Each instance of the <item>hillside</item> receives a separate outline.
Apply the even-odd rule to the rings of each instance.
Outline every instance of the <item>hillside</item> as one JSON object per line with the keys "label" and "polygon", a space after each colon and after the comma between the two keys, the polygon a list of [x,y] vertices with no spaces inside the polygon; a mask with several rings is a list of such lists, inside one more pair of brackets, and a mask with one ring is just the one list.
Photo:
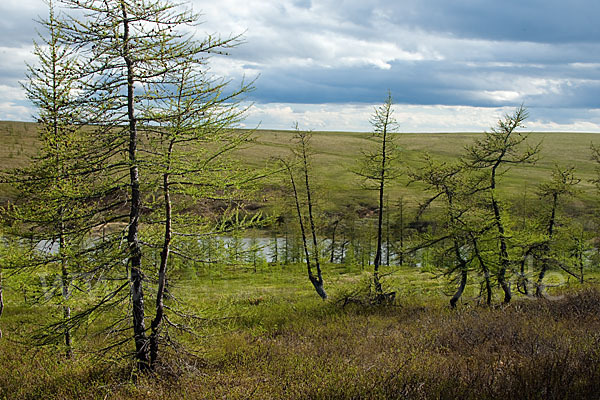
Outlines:
{"label": "hillside", "polygon": [[[501,190],[511,199],[535,198],[535,186],[549,177],[554,164],[575,165],[580,181],[581,196],[571,206],[581,210],[596,197],[595,188],[590,181],[595,175],[595,166],[591,159],[590,143],[600,143],[600,136],[592,133],[553,133],[531,132],[529,140],[533,143],[542,143],[539,161],[533,166],[517,167],[509,171],[503,178]],[[361,182],[352,172],[362,151],[372,145],[368,133],[350,132],[315,132],[312,142],[314,153],[314,174],[323,209],[333,211],[351,203],[369,207],[375,204],[374,193],[361,189]],[[478,137],[479,133],[399,133],[398,144],[403,148],[402,159],[404,168],[417,168],[426,151],[437,159],[450,160],[458,158],[464,148]],[[0,157],[2,168],[7,169],[25,165],[29,156],[36,154],[36,123],[0,121]],[[289,149],[293,135],[293,131],[259,130],[255,132],[255,144],[239,152],[240,157],[250,166],[261,166],[273,164],[273,158],[290,154]],[[395,201],[401,197],[413,205],[425,196],[418,185],[407,186],[408,181],[405,177],[389,190],[391,202]],[[275,176],[268,179],[265,184],[274,187],[282,185],[282,177]],[[0,198],[10,198],[10,192],[3,186]]]}

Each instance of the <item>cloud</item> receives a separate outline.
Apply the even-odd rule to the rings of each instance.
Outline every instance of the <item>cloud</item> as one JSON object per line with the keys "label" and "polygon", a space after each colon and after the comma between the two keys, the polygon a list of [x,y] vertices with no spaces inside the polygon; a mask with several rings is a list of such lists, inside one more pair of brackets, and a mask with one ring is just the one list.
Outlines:
{"label": "cloud", "polygon": [[[250,108],[244,126],[252,128],[257,127],[279,129],[291,129],[293,123],[298,122],[301,129],[329,131],[357,131],[368,132],[372,130],[369,121],[374,109],[375,105],[357,104],[301,104],[272,103],[268,104],[257,104]],[[514,111],[513,107],[483,107],[428,105],[424,106],[395,104],[394,109],[394,117],[400,125],[399,132],[415,133],[428,132],[482,132],[494,126],[501,117]],[[526,122],[527,129],[535,131],[549,131],[600,132],[600,109],[586,110],[576,110],[564,108],[529,108],[530,117]],[[263,121],[268,121],[268,126],[263,125]]]}
{"label": "cloud", "polygon": [[47,14],[47,6],[42,0],[1,0],[0,5],[0,46],[7,47],[16,47],[31,44],[32,39],[36,37],[36,25],[34,21]]}
{"label": "cloud", "polygon": [[[598,122],[596,111],[600,106],[600,3],[587,0],[528,0],[485,1],[407,0],[401,2],[352,0],[222,0],[215,2],[192,0],[194,11],[201,12],[204,23],[194,28],[198,37],[203,38],[206,34],[243,35],[244,43],[229,51],[230,56],[214,56],[211,61],[212,72],[231,80],[234,84],[259,77],[249,99],[258,104],[253,119],[286,128],[297,118],[309,124],[330,127],[333,120],[340,124],[339,131],[351,126],[367,128],[360,120],[369,115],[370,106],[380,103],[390,89],[398,105],[414,107],[417,118],[406,117],[415,130],[459,129],[470,122],[474,130],[489,126],[482,121],[496,112],[522,103],[542,113],[536,127],[588,127],[593,130]],[[3,102],[13,104],[10,116],[25,105],[17,83],[25,74],[24,60],[32,62],[31,45],[36,27],[32,20],[47,13],[43,0],[2,0],[0,6],[0,84],[11,89],[4,92]],[[568,113],[576,114],[581,119],[565,122]],[[467,115],[457,117],[458,109]],[[590,118],[589,126],[583,118]]]}
{"label": "cloud", "polygon": [[592,67],[600,62],[600,31],[596,24],[587,24],[587,14],[598,15],[600,6],[578,1],[568,5],[553,0],[541,2],[450,2],[438,0],[411,0],[399,3],[379,1],[344,1],[341,7],[338,1],[301,2],[286,0],[277,2],[249,0],[245,8],[233,0],[205,5],[206,25],[218,29],[214,22],[233,21],[229,26],[233,32],[245,32],[247,43],[232,52],[232,62],[240,66],[237,75],[261,73],[252,99],[260,103],[281,102],[304,103],[376,103],[389,88],[400,103],[429,105],[510,106],[523,102],[534,107],[598,107],[598,96],[594,95],[600,80],[599,69]]}
{"label": "cloud", "polygon": [[452,34],[457,37],[468,38],[475,38],[498,41],[549,43],[568,43],[597,42],[600,37],[600,27],[597,22],[600,11],[600,3],[583,0],[572,0],[567,2],[562,0],[508,0],[500,2],[490,1],[456,1],[450,2],[442,0],[409,0],[386,6],[391,20],[396,24],[417,26],[425,30]]}
{"label": "cloud", "polygon": [[32,110],[28,107],[24,105],[20,105],[13,102],[0,101],[0,120],[17,121],[24,121],[31,120]]}
{"label": "cloud", "polygon": [[36,60],[32,53],[33,49],[33,45],[31,44],[28,46],[10,47],[0,46],[0,81],[9,80],[15,84],[17,80],[23,79],[25,77],[26,63],[35,63]]}

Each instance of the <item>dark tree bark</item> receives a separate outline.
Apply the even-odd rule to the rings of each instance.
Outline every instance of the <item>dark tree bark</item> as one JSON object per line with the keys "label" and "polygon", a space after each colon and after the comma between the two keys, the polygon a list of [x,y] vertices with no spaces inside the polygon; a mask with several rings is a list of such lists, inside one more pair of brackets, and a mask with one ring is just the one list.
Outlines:
{"label": "dark tree bark", "polygon": [[390,256],[391,252],[390,239],[390,226],[389,199],[389,195],[386,199],[386,266],[390,267]]}
{"label": "dark tree bark", "polygon": [[336,220],[333,225],[332,235],[331,244],[330,263],[332,263],[334,262],[335,252],[335,236],[336,232],[339,222],[339,220]]}
{"label": "dark tree bark", "polygon": [[491,200],[494,217],[494,222],[499,235],[498,237],[500,246],[499,257],[499,268],[497,276],[498,281],[504,293],[504,303],[510,303],[512,296],[510,285],[506,279],[506,273],[509,267],[510,262],[509,257],[504,224],[503,224],[499,205],[495,195],[496,183],[496,171],[501,162],[501,157],[492,168],[491,179]]}
{"label": "dark tree bark", "polygon": [[[550,249],[549,244],[545,243],[542,250],[543,255],[540,273],[539,273],[536,286],[536,297],[543,297],[544,293],[544,289],[543,280],[546,274],[549,267],[549,261],[547,255]],[[553,236],[556,214],[556,210],[558,203],[558,193],[553,193],[552,198],[552,203],[551,214],[547,229],[548,241],[551,241]]]}
{"label": "dark tree bark", "polygon": [[381,167],[379,181],[379,196],[378,211],[377,234],[377,244],[374,262],[374,279],[375,291],[378,295],[383,293],[381,283],[379,277],[379,268],[382,256],[383,217],[384,203],[384,190],[385,186],[387,153],[386,151],[387,139],[387,123],[382,132]]}
{"label": "dark tree bark", "polygon": [[301,234],[309,281],[310,281],[318,295],[324,300],[328,297],[323,287],[323,280],[313,274],[309,249],[300,205],[299,196],[292,169],[290,165],[282,161],[288,171],[295,201],[295,206],[299,223]]}
{"label": "dark tree bark", "polygon": [[140,182],[137,155],[138,134],[136,125],[134,84],[135,76],[133,61],[129,53],[129,22],[125,3],[121,3],[121,8],[123,20],[123,56],[127,69],[127,110],[129,125],[129,142],[128,149],[131,198],[127,240],[129,248],[129,259],[133,320],[133,327],[136,352],[136,358],[140,371],[149,368],[148,345],[144,316],[143,274],[141,268],[142,253],[138,237],[141,208]]}
{"label": "dark tree bark", "polygon": [[529,282],[525,272],[525,265],[529,257],[534,249],[533,247],[529,247],[523,256],[521,260],[520,273],[520,283],[523,289],[522,288],[522,293],[527,296],[529,296]]}
{"label": "dark tree bark", "polygon": [[[468,272],[468,262],[461,254],[461,248],[459,240],[459,236],[456,231],[453,234],[453,247],[455,255],[455,258],[458,264],[458,269],[460,272],[460,281],[457,290],[450,300],[450,304],[451,308],[456,308],[456,304],[462,295],[467,284]],[[457,219],[453,203],[454,199],[454,194],[450,188],[446,186],[445,190],[448,203],[448,211],[450,215],[450,224],[452,229],[456,229],[457,223]]]}
{"label": "dark tree bark", "polygon": [[[167,267],[170,250],[170,245],[172,238],[172,208],[170,196],[170,184],[169,180],[170,174],[170,165],[168,165],[166,171],[163,175],[163,191],[165,218],[165,226],[163,243],[163,247],[160,254],[160,264],[158,274],[158,284],[155,307],[156,311],[155,316],[151,323],[151,332],[149,340],[150,366],[153,369],[158,358],[159,340],[159,335],[164,313],[164,303],[163,303],[166,287]],[[173,148],[174,141],[170,141],[166,159],[170,160]]]}
{"label": "dark tree bark", "polygon": [[452,308],[456,308],[456,304],[462,295],[466,286],[467,282],[468,275],[467,262],[460,256],[459,251],[455,243],[455,250],[458,254],[456,256],[460,261],[459,269],[460,273],[460,281],[458,289],[452,297],[450,301],[450,305]]}
{"label": "dark tree bark", "polygon": [[400,247],[399,262],[401,266],[404,265],[404,215],[403,211],[404,207],[404,203],[403,198],[400,198],[399,206],[400,218]]}
{"label": "dark tree bark", "polygon": [[340,248],[340,262],[342,265],[345,261],[346,246],[349,242],[349,240],[344,240],[341,245]]}
{"label": "dark tree bark", "polygon": [[477,238],[470,232],[471,241],[473,245],[473,249],[476,257],[484,274],[484,281],[486,293],[486,303],[489,307],[491,305],[492,297],[492,288],[490,280],[490,272],[488,267],[480,252]]}
{"label": "dark tree bark", "polygon": [[[61,274],[62,296],[65,303],[69,297],[69,290],[70,282],[69,273],[67,267],[67,262],[63,254],[61,254]],[[64,340],[66,348],[66,357],[70,359],[73,355],[71,333],[67,323],[64,332]],[[60,251],[63,252],[66,246],[64,234],[64,222],[60,221]],[[65,322],[71,318],[71,310],[69,305],[65,304],[63,307],[63,318]]]}
{"label": "dark tree bark", "polygon": [[311,191],[309,183],[307,144],[308,137],[306,133],[300,135],[301,152],[303,163],[303,171],[304,175],[308,210],[309,221],[311,230],[313,254],[317,276],[312,278],[311,281],[317,292],[324,301],[327,297],[325,290],[324,292],[322,273],[320,265],[318,245],[312,209],[313,208],[313,204],[311,196]]}

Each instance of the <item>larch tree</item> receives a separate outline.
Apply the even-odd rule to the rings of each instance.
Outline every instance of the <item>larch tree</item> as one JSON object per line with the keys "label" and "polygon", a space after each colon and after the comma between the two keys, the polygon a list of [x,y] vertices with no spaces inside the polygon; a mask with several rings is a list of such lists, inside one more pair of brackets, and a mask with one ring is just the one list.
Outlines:
{"label": "larch tree", "polygon": [[[300,131],[297,124],[295,126],[295,135],[296,145],[293,150],[295,164],[299,165],[299,169],[304,186],[304,193],[306,201],[307,216],[303,214],[302,207],[300,186],[296,183],[294,163],[285,160],[281,160],[284,168],[288,173],[294,199],[294,204],[301,235],[305,261],[307,268],[308,277],[316,292],[323,300],[327,299],[327,294],[324,288],[324,283],[320,261],[320,257],[314,213],[314,194],[311,189],[310,178],[311,155],[310,142],[313,134],[309,131]],[[310,230],[311,247],[309,248],[307,236],[307,230]],[[305,225],[305,218],[308,218],[308,229]],[[312,267],[313,263],[316,271],[316,276],[313,271]]]}
{"label": "larch tree", "polygon": [[398,125],[393,115],[393,99],[389,91],[385,102],[375,109],[370,121],[373,128],[372,138],[377,146],[372,150],[363,152],[364,156],[359,169],[356,173],[365,180],[366,187],[371,190],[376,190],[378,194],[377,239],[373,271],[373,280],[376,296],[384,295],[380,280],[379,269],[382,262],[383,222],[383,216],[385,204],[385,189],[399,174],[397,165],[399,149],[395,142]]}
{"label": "larch tree", "polygon": [[6,233],[21,239],[29,239],[30,246],[20,260],[13,259],[12,269],[30,271],[43,269],[57,275],[59,284],[46,292],[44,296],[59,298],[62,305],[64,326],[57,335],[38,334],[42,343],[50,342],[62,335],[67,357],[72,357],[72,332],[67,322],[71,317],[70,297],[72,290],[72,283],[78,276],[77,261],[82,255],[90,226],[83,223],[83,217],[95,204],[92,200],[85,201],[90,181],[82,172],[85,168],[79,157],[84,147],[78,125],[78,109],[76,103],[76,91],[80,89],[75,72],[78,64],[73,49],[60,43],[62,32],[55,14],[54,4],[49,0],[49,17],[40,23],[47,32],[47,36],[39,34],[40,42],[34,42],[34,53],[38,62],[28,66],[27,83],[23,86],[29,99],[37,109],[38,130],[41,147],[30,166],[7,172],[2,180],[12,183],[17,190],[16,202],[2,216],[10,222],[10,230]]}
{"label": "larch tree", "polygon": [[572,196],[576,193],[576,185],[581,181],[575,175],[574,167],[562,167],[555,165],[550,181],[540,184],[538,190],[540,198],[544,200],[549,200],[548,214],[544,222],[545,230],[543,240],[537,247],[534,256],[540,260],[540,268],[535,286],[537,297],[541,297],[545,294],[543,281],[553,261],[555,261],[551,255],[553,245],[556,238],[556,233],[558,222],[558,217],[557,213],[561,205],[562,198]]}
{"label": "larch tree", "polygon": [[502,119],[498,121],[497,126],[485,133],[483,138],[477,140],[474,144],[467,147],[467,154],[464,160],[466,165],[473,170],[485,171],[487,183],[488,204],[492,211],[491,219],[497,233],[496,237],[498,245],[497,258],[497,280],[504,293],[504,302],[509,303],[512,297],[511,288],[506,276],[509,271],[511,262],[509,255],[509,236],[508,227],[505,221],[506,213],[501,204],[497,189],[499,176],[510,166],[535,163],[540,145],[532,146],[526,142],[528,135],[519,131],[528,115],[527,111],[522,105],[511,115],[507,115]]}
{"label": "larch tree", "polygon": [[[183,249],[176,247],[178,241],[197,240],[210,234],[223,234],[253,223],[254,219],[238,219],[239,205],[249,193],[251,183],[260,176],[260,172],[250,173],[228,157],[233,150],[238,149],[249,141],[251,131],[240,133],[232,129],[243,117],[245,109],[239,106],[239,97],[252,88],[245,85],[226,93],[228,82],[210,77],[206,70],[199,70],[197,65],[189,63],[187,67],[170,76],[171,82],[159,93],[160,97],[150,102],[145,114],[147,118],[157,122],[156,127],[147,127],[146,131],[154,131],[151,141],[151,172],[158,180],[156,185],[162,190],[162,201],[156,202],[163,214],[163,218],[155,218],[163,228],[163,237],[154,246],[160,249],[160,259],[157,274],[157,287],[155,303],[155,315],[150,325],[151,333],[149,339],[150,365],[154,367],[158,357],[161,331],[166,314],[164,303],[167,285],[169,260],[172,254],[185,260],[194,259],[198,254],[189,254]],[[219,221],[210,221],[204,217],[186,212],[191,202],[206,200],[226,200],[231,204],[227,210],[221,210]]]}
{"label": "larch tree", "polygon": [[[433,195],[424,202],[420,209],[420,213],[438,199],[443,202],[443,235],[445,239],[439,242],[449,241],[450,245],[442,249],[442,260],[450,259],[449,265],[445,270],[444,274],[448,276],[458,275],[458,286],[450,301],[451,308],[455,308],[466,287],[468,276],[469,266],[475,257],[471,255],[462,254],[469,243],[469,238],[467,232],[468,227],[463,217],[470,210],[468,187],[463,166],[459,163],[450,164],[434,161],[430,156],[426,154],[424,167],[410,172],[411,180],[427,184],[427,188]],[[447,254],[452,255],[447,258]]]}
{"label": "larch tree", "polygon": [[[111,291],[103,294],[93,306],[68,319],[72,325],[83,322],[91,314],[127,301],[130,305],[129,326],[135,345],[135,356],[139,370],[146,370],[151,366],[150,341],[147,332],[144,302],[144,287],[149,285],[151,280],[144,270],[142,263],[144,252],[140,238],[143,219],[149,214],[144,211],[144,200],[154,194],[152,175],[156,172],[152,163],[152,148],[147,148],[158,125],[166,123],[146,111],[179,95],[172,87],[174,76],[182,76],[188,68],[202,68],[210,53],[222,53],[239,42],[237,37],[220,38],[210,36],[201,41],[196,39],[192,30],[199,17],[181,5],[161,0],[60,0],[61,6],[75,11],[70,15],[64,15],[57,23],[61,31],[59,42],[76,52],[78,61],[72,70],[79,84],[76,104],[78,108],[77,126],[87,126],[82,137],[85,143],[78,157],[86,164],[86,174],[94,174],[103,184],[95,190],[94,199],[100,203],[86,215],[97,228],[108,231],[102,240],[91,240],[88,244],[87,253],[97,259],[97,252],[103,249],[111,249],[110,258],[103,258],[102,265],[89,265],[87,273],[106,277],[110,275]],[[106,327],[115,333],[126,332],[126,314],[122,318]],[[218,106],[211,110],[218,115]],[[126,343],[121,337],[117,342]]]}

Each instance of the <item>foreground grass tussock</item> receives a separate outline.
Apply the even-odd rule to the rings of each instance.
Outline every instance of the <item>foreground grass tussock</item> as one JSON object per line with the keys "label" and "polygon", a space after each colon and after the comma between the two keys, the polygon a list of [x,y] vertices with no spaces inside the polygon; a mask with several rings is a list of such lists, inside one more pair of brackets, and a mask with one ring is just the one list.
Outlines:
{"label": "foreground grass tussock", "polygon": [[75,362],[64,361],[51,349],[25,351],[19,344],[3,341],[0,356],[0,398],[163,399],[193,398],[264,399],[289,399],[480,398],[581,399],[598,398],[600,390],[600,292],[596,289],[584,289],[553,301],[522,299],[507,307],[494,308],[468,307],[453,312],[442,306],[366,307],[354,304],[343,308],[333,303],[316,305],[325,310],[307,317],[303,310],[280,326],[274,325],[264,329],[238,329],[204,339],[199,348],[201,356],[193,357],[172,354],[163,360],[158,376],[134,378],[132,366],[124,358],[110,363],[80,354]]}

